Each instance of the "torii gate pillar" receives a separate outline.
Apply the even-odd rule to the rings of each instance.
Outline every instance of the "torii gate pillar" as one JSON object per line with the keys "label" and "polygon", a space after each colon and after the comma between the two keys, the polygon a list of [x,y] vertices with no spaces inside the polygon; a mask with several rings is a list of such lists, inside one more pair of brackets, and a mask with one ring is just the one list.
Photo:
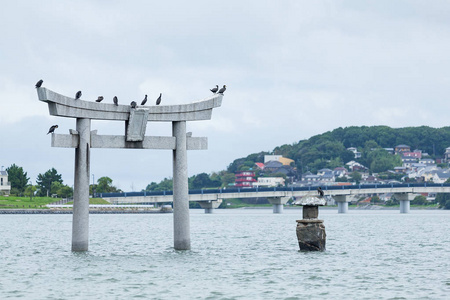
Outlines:
{"label": "torii gate pillar", "polygon": [[76,127],[79,137],[79,143],[77,148],[75,148],[74,197],[73,212],[72,235],[72,251],[87,251],[89,242],[89,189],[90,167],[90,142],[91,120],[82,118],[76,118]]}
{"label": "torii gate pillar", "polygon": [[174,248],[177,250],[190,250],[190,229],[189,206],[188,178],[187,165],[187,149],[186,126],[186,121],[174,121],[172,124],[172,129],[173,135],[176,139],[176,147],[173,151],[173,207],[174,243]]}

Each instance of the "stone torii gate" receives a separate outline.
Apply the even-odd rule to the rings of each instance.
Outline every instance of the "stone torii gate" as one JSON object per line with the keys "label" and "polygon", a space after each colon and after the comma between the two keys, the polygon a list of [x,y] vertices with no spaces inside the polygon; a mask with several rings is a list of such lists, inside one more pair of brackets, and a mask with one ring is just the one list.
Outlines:
{"label": "stone torii gate", "polygon": [[[89,240],[89,190],[90,168],[90,148],[148,149],[164,149],[173,150],[173,204],[174,248],[178,250],[190,250],[190,229],[187,160],[187,150],[207,150],[207,137],[192,137],[190,133],[186,133],[186,121],[210,120],[213,108],[221,106],[223,95],[216,94],[209,98],[192,103],[179,105],[143,106],[133,108],[129,105],[117,105],[106,103],[89,102],[61,95],[43,87],[37,87],[38,100],[48,103],[50,115],[62,117],[76,118],[76,130],[70,130],[68,134],[58,134],[52,133],[52,147],[75,148],[74,195],[72,234],[72,251],[87,251]],[[125,121],[125,135],[98,135],[96,130],[91,131],[91,120],[102,120]],[[160,122],[172,122],[172,136],[145,136],[146,126],[149,121]]]}

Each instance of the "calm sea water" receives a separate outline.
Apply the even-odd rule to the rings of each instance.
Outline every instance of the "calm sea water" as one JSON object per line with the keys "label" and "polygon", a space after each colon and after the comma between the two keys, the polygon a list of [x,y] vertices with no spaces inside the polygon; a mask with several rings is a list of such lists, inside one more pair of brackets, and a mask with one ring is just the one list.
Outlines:
{"label": "calm sea water", "polygon": [[327,252],[300,252],[295,233],[296,221],[302,215],[300,210],[285,210],[283,214],[273,214],[269,209],[241,209],[237,210],[217,210],[215,214],[204,214],[202,210],[191,210],[192,251],[177,251],[173,249],[172,214],[118,215],[90,215],[90,250],[86,253],[70,252],[72,215],[0,215],[0,299],[16,298],[33,299],[301,299],[450,299],[450,211],[423,211],[413,210],[408,214],[401,214],[397,211],[351,211],[347,214],[338,214],[336,210],[321,210],[319,217],[324,220],[327,234]]}

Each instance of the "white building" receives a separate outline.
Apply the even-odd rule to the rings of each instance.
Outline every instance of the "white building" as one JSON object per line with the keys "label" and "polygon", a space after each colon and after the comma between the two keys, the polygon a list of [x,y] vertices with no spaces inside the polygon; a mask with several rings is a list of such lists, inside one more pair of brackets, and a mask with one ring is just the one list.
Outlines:
{"label": "white building", "polygon": [[280,177],[259,177],[257,182],[255,182],[254,181],[253,186],[266,187],[272,187],[283,186],[285,185],[285,181],[284,178]]}
{"label": "white building", "polygon": [[264,163],[266,163],[270,161],[279,161],[282,156],[283,155],[264,155]]}
{"label": "white building", "polygon": [[2,170],[1,172],[0,170],[0,195],[3,194],[9,195],[10,193],[11,187],[9,182],[8,181],[8,174],[7,172]]}
{"label": "white building", "polygon": [[354,153],[354,158],[356,159],[361,157],[361,152],[358,151],[357,148],[353,147],[350,147],[346,149]]}

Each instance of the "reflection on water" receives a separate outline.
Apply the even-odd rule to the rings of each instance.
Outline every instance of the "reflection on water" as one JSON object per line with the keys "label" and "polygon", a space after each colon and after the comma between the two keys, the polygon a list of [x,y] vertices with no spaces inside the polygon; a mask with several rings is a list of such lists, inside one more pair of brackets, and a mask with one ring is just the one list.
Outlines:
{"label": "reflection on water", "polygon": [[450,211],[412,211],[408,214],[401,214],[397,211],[351,211],[347,214],[337,214],[337,210],[321,210],[319,217],[324,220],[327,234],[327,252],[299,252],[295,234],[296,220],[301,218],[301,210],[285,210],[283,214],[274,214],[268,209],[241,209],[237,210],[217,210],[215,214],[204,214],[202,210],[191,210],[192,251],[177,251],[173,249],[172,214],[124,215],[90,215],[90,251],[85,253],[71,253],[71,215],[2,215],[0,219],[0,251],[1,263],[0,298],[55,299],[115,299],[142,298],[165,299],[181,298],[236,299],[393,299],[445,299],[450,294]]}

